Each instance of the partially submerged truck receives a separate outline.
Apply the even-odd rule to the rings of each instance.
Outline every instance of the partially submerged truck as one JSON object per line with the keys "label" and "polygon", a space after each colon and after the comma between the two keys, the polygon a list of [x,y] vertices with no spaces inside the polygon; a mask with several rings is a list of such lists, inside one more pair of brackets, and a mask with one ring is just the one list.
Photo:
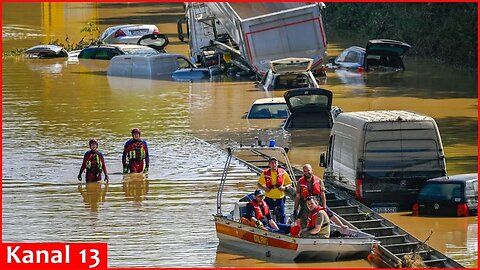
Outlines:
{"label": "partially submerged truck", "polygon": [[182,21],[187,21],[191,57],[198,63],[207,55],[215,55],[219,61],[211,61],[218,64],[221,60],[219,54],[205,52],[213,49],[217,52],[227,53],[227,57],[221,58],[246,71],[263,75],[269,68],[270,61],[291,57],[313,58],[312,70],[320,67],[326,55],[326,38],[321,13],[324,3],[308,3],[292,2],[278,3],[270,2],[266,3],[232,2],[206,2],[204,3],[186,3],[186,18],[179,22],[179,37],[183,40],[184,34],[181,25]]}

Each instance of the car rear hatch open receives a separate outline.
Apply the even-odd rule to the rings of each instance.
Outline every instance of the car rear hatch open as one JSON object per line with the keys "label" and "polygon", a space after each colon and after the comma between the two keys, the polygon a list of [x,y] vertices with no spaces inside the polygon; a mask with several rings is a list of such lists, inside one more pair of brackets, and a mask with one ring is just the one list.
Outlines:
{"label": "car rear hatch open", "polygon": [[384,39],[377,39],[375,40],[370,40],[366,47],[366,51],[364,59],[364,68],[370,71],[376,69],[387,71],[392,70],[404,70],[405,68],[403,63],[402,56],[408,51],[411,46],[410,45],[400,41]]}
{"label": "car rear hatch open", "polygon": [[310,70],[311,67],[313,62],[313,59],[309,58],[286,58],[282,59],[276,60],[270,62],[270,65],[273,72],[277,74],[301,73]]}
{"label": "car rear hatch open", "polygon": [[168,37],[164,34],[150,34],[142,36],[137,43],[138,45],[142,45],[150,47],[160,52],[166,52],[165,48],[169,43]]}
{"label": "car rear hatch open", "polygon": [[328,128],[332,126],[331,108],[333,95],[331,91],[318,88],[300,88],[288,90],[283,94],[291,114],[283,127],[287,129],[294,128]]}
{"label": "car rear hatch open", "polygon": [[369,40],[366,47],[366,54],[385,55],[392,55],[401,57],[412,47],[408,44],[400,41],[385,39],[376,39],[374,40]]}

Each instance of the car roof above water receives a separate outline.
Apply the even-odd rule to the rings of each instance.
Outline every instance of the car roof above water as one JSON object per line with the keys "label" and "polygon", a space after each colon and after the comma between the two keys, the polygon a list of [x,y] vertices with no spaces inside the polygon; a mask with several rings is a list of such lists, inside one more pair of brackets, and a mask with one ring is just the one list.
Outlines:
{"label": "car roof above water", "polygon": [[431,121],[434,119],[425,115],[414,112],[401,110],[380,110],[376,111],[369,111],[347,112],[338,115],[338,120],[345,119],[349,118],[356,119],[361,122],[367,122],[371,123],[378,122],[383,122],[406,121]]}
{"label": "car roof above water", "polygon": [[426,182],[466,182],[471,181],[478,180],[478,174],[476,173],[470,173],[466,174],[461,174],[449,176],[444,176],[436,178],[430,179]]}
{"label": "car roof above water", "polygon": [[286,103],[284,98],[282,97],[272,97],[270,98],[261,98],[254,101],[253,105],[262,104],[273,104]]}

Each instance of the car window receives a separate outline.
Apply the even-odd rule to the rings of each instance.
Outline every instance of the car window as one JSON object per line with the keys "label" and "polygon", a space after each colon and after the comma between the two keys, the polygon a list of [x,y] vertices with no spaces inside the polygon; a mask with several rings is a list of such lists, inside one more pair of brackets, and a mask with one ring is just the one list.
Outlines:
{"label": "car window", "polygon": [[349,50],[348,50],[343,51],[337,58],[336,61],[339,62],[345,62],[345,59],[349,51],[350,52]]}
{"label": "car window", "polygon": [[98,50],[97,50],[95,55],[95,59],[105,60],[109,60],[112,58],[108,56],[110,55],[109,54],[108,50],[100,49]]}
{"label": "car window", "polygon": [[177,61],[177,65],[179,69],[192,68],[193,68],[193,67],[189,61],[184,58],[180,57],[178,57],[176,61]]}
{"label": "car window", "polygon": [[287,75],[278,75],[275,80],[274,87],[275,88],[279,89],[280,88],[294,88],[309,87],[309,80],[306,74],[289,74]]}
{"label": "car window", "polygon": [[278,118],[284,118],[288,117],[289,112],[286,104],[256,104],[258,105],[253,105],[253,106],[247,118],[252,119],[257,119]]}
{"label": "car window", "polygon": [[322,111],[327,109],[329,104],[329,99],[327,96],[323,95],[298,95],[300,96],[295,96],[290,98],[289,101],[291,105],[291,106],[296,109],[291,111],[299,112],[303,112]]}
{"label": "car window", "polygon": [[442,183],[436,182],[432,182],[426,184],[421,190],[419,194],[419,199],[424,199],[447,200],[451,200],[460,201],[463,196],[462,193],[462,185],[459,183],[448,183],[444,182]]}
{"label": "car window", "polygon": [[79,59],[94,59],[95,54],[95,50],[93,49],[85,49],[81,51],[78,56]]}
{"label": "car window", "polygon": [[361,54],[359,52],[353,51],[349,51],[345,57],[345,62],[360,63],[361,63]]}
{"label": "car window", "polygon": [[466,183],[466,187],[465,194],[467,198],[473,199],[473,198],[477,199],[478,197],[478,181],[472,181]]}

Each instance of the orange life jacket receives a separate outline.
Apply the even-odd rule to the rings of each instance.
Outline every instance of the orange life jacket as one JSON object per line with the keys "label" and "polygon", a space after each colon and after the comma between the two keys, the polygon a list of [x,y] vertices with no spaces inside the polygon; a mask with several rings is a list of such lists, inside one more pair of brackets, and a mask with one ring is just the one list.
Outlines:
{"label": "orange life jacket", "polygon": [[[317,206],[314,210],[309,213],[308,216],[307,226],[309,230],[315,228],[318,215],[319,212],[323,210],[324,212],[325,210],[326,209],[321,206]],[[324,226],[322,223],[322,227]]]}
{"label": "orange life jacket", "polygon": [[308,183],[305,177],[306,176],[303,176],[300,178],[298,183],[299,183],[301,190],[302,197],[305,199],[306,198],[311,195],[319,195],[321,192],[320,178],[314,175],[313,174],[312,185],[312,192],[311,194],[308,188]]}
{"label": "orange life jacket", "polygon": [[[285,172],[286,171],[281,168],[277,168],[277,177],[275,187],[281,187],[283,184],[284,176]],[[272,184],[271,169],[264,170],[264,174],[266,186],[269,188],[273,188],[275,186]]]}
{"label": "orange life jacket", "polygon": [[254,217],[258,220],[261,220],[262,218],[267,216],[269,214],[269,210],[268,206],[264,201],[261,206],[258,202],[254,199],[250,201],[250,204],[252,204],[254,208],[256,216]]}

